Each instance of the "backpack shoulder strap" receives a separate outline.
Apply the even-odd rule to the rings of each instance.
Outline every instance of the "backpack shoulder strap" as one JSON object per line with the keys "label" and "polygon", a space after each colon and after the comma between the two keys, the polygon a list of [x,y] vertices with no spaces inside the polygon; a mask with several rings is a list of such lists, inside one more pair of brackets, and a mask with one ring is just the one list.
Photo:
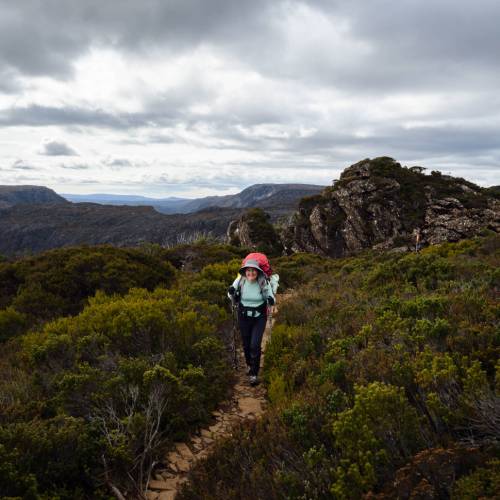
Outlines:
{"label": "backpack shoulder strap", "polygon": [[265,275],[261,275],[263,276],[259,276],[257,280],[260,288],[261,294],[265,301],[267,298],[268,293],[265,293],[265,288],[269,286],[270,285],[269,280]]}
{"label": "backpack shoulder strap", "polygon": [[241,293],[243,286],[246,281],[246,278],[244,276],[240,276],[240,278],[237,285],[237,292]]}

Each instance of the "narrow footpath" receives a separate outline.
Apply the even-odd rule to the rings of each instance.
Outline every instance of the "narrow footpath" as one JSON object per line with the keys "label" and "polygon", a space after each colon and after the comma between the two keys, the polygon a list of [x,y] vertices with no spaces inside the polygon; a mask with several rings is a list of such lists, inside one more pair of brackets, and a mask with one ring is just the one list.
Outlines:
{"label": "narrow footpath", "polygon": [[[253,388],[248,381],[248,377],[245,372],[246,366],[241,348],[238,352],[239,368],[231,399],[222,403],[217,410],[213,412],[214,423],[208,427],[200,430],[188,441],[175,444],[175,448],[165,458],[161,468],[157,469],[151,481],[145,495],[148,500],[173,500],[182,484],[187,481],[187,477],[191,468],[198,460],[208,455],[215,442],[219,439],[229,436],[233,425],[244,420],[253,420],[257,418],[265,411],[267,402],[265,397],[266,393],[263,383]],[[263,358],[266,345],[270,337],[270,333],[275,320],[273,316],[267,323],[262,342]],[[274,312],[278,311],[276,306]]]}

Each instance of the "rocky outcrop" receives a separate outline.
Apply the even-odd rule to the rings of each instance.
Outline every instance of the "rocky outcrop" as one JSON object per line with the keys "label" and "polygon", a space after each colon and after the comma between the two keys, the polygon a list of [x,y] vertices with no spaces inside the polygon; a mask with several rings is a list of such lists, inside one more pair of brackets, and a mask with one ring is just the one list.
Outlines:
{"label": "rocky outcrop", "polygon": [[258,207],[247,211],[237,219],[232,221],[229,225],[227,231],[227,242],[233,245],[244,247],[265,253],[269,255],[279,255],[283,252],[283,248],[279,236],[270,221],[270,216]]}
{"label": "rocky outcrop", "polygon": [[0,208],[8,208],[16,205],[35,204],[54,204],[69,203],[66,199],[62,197],[52,190],[43,186],[21,185],[14,186],[0,185]]}
{"label": "rocky outcrop", "polygon": [[282,233],[282,238],[286,252],[307,251],[335,257],[352,255],[366,248],[405,250],[414,249],[417,242],[421,246],[472,237],[485,228],[498,232],[500,228],[500,202],[495,192],[475,185],[463,179],[446,176],[434,171],[428,176],[421,167],[403,167],[392,158],[381,157],[361,161],[344,170],[338,181],[318,195],[302,199],[296,212]]}

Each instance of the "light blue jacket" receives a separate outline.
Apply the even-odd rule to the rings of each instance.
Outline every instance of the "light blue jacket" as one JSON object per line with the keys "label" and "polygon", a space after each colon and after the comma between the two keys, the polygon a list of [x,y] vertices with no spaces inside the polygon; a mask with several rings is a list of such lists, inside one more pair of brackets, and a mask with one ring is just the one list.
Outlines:
{"label": "light blue jacket", "polygon": [[[271,278],[270,282],[266,282],[262,289],[257,280],[251,282],[245,279],[241,286],[240,290],[241,294],[240,301],[243,306],[250,307],[256,307],[260,306],[265,302],[267,302],[267,298],[271,297],[275,300],[275,294],[278,286],[279,276],[274,274]],[[238,276],[234,281],[232,285],[235,289],[238,289],[239,282],[242,278],[242,276]],[[256,317],[260,315],[260,312],[256,311],[255,314]]]}

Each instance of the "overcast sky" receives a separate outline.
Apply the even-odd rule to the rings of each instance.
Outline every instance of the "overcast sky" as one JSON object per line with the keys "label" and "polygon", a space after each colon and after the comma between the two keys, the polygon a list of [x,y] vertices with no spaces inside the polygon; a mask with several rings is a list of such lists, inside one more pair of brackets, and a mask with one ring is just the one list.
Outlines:
{"label": "overcast sky", "polygon": [[500,2],[496,0],[302,0],[0,0],[0,184],[44,184],[61,193],[114,193],[188,197],[234,193],[251,184],[265,182],[302,182],[329,185],[343,169],[362,158],[390,155],[405,165],[419,165],[468,179],[484,186],[500,184]]}

